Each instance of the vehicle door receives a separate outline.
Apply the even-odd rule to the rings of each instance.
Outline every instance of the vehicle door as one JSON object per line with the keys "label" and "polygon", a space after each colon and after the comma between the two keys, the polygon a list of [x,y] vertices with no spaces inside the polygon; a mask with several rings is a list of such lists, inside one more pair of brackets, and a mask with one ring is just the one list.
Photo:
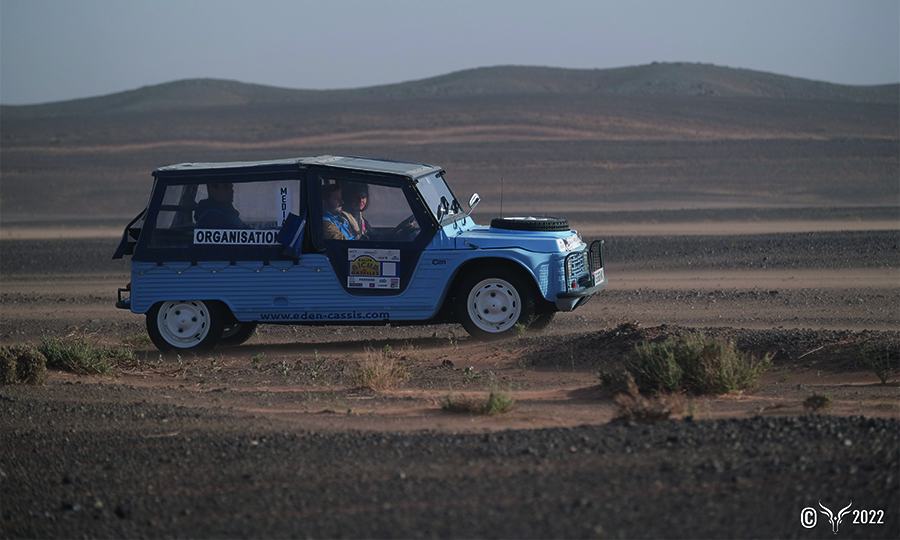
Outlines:
{"label": "vehicle door", "polygon": [[436,227],[431,216],[427,213],[408,179],[404,177],[321,168],[311,168],[307,182],[310,189],[310,227],[314,248],[326,254],[337,279],[344,289],[352,295],[378,297],[398,295],[408,287],[422,251],[436,233]]}

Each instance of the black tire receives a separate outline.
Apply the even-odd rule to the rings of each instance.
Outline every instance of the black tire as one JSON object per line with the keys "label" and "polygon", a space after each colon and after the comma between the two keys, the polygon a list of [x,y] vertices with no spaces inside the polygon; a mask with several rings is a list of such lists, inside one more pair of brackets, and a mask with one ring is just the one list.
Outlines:
{"label": "black tire", "polygon": [[550,217],[505,217],[503,218],[494,218],[491,222],[491,227],[499,229],[522,231],[557,232],[570,231],[568,221],[565,219]]}
{"label": "black tire", "polygon": [[555,312],[548,312],[546,313],[539,314],[534,317],[529,327],[529,331],[536,332],[541,332],[550,326],[554,319],[556,314]]}
{"label": "black tire", "polygon": [[515,324],[521,324],[527,327],[532,322],[535,312],[534,287],[516,269],[501,267],[488,267],[477,269],[464,279],[456,292],[455,309],[459,321],[468,333],[477,339],[487,341],[509,337],[516,332]]}
{"label": "black tire", "polygon": [[154,305],[146,314],[147,331],[155,346],[161,351],[203,352],[212,349],[222,337],[224,320],[220,306],[215,302],[197,300],[162,301]]}
{"label": "black tire", "polygon": [[244,343],[252,337],[256,331],[258,323],[254,322],[235,322],[230,324],[224,325],[223,331],[217,346],[238,346]]}

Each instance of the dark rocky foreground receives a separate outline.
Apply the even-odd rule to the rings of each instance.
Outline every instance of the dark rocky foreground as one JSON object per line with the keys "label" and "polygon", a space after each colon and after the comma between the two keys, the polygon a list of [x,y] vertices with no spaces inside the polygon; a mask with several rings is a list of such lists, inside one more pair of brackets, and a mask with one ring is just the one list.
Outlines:
{"label": "dark rocky foreground", "polygon": [[[56,389],[4,387],[0,423],[0,476],[2,492],[0,535],[5,538],[278,538],[286,537],[409,538],[452,537],[571,538],[824,538],[833,536],[818,501],[835,512],[853,502],[839,529],[839,538],[896,538],[900,535],[898,467],[900,423],[897,419],[819,416],[664,422],[651,425],[620,423],[564,429],[507,431],[488,434],[311,432],[221,410],[153,405],[132,387],[75,384]],[[808,530],[800,523],[804,507],[817,509],[817,524]],[[880,524],[861,524],[861,510],[873,510]],[[97,394],[92,401],[72,400],[75,395]]]}

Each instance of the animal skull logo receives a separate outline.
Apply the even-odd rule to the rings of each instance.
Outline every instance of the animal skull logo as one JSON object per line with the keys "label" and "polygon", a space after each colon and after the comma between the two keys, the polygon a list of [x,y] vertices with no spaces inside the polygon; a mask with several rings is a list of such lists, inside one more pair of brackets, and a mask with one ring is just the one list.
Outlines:
{"label": "animal skull logo", "polygon": [[833,529],[833,533],[837,534],[839,526],[842,520],[843,516],[849,512],[849,509],[852,504],[852,499],[847,506],[840,510],[840,512],[835,516],[833,512],[828,508],[823,505],[820,499],[819,506],[825,511],[819,511],[824,515],[828,517]]}

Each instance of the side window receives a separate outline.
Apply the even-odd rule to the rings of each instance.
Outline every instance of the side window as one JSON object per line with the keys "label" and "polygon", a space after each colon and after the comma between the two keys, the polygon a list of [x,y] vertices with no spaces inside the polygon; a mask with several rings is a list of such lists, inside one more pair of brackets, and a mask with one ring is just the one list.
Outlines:
{"label": "side window", "polygon": [[196,204],[194,215],[197,228],[208,229],[279,229],[289,213],[299,213],[300,191],[299,180],[281,181],[238,183],[225,182],[201,184],[197,186]]}
{"label": "side window", "polygon": [[319,178],[322,201],[322,232],[324,240],[413,241],[419,233],[419,228],[402,188],[357,181],[339,181],[331,179]]}
{"label": "side window", "polygon": [[175,185],[167,187],[148,248],[180,248],[207,245],[230,246],[254,246],[277,245],[275,237],[289,214],[299,214],[301,192],[299,179],[260,182],[211,182],[203,184]]}
{"label": "side window", "polygon": [[193,231],[193,220],[194,200],[197,190],[197,185],[175,185],[167,187],[160,207],[156,217],[156,222],[151,234],[148,247],[153,248],[182,247],[191,244]]}

